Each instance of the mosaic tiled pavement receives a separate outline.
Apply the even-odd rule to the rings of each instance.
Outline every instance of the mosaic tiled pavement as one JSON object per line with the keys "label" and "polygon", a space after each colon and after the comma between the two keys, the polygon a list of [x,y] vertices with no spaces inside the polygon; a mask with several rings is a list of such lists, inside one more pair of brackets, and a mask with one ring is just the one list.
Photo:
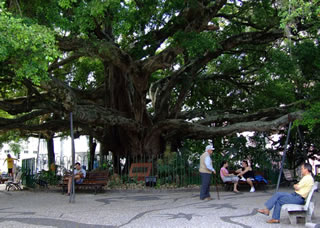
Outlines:
{"label": "mosaic tiled pavement", "polygon": [[[76,203],[69,203],[69,198],[58,192],[29,191],[7,192],[0,184],[0,227],[10,228],[11,227],[36,227],[83,228],[134,227],[215,227],[219,228],[230,227],[240,228],[269,227],[293,227],[289,223],[289,219],[284,211],[281,215],[281,224],[266,224],[267,217],[257,213],[256,209],[262,207],[264,202],[271,196],[274,190],[264,191],[258,191],[254,193],[244,192],[241,194],[235,194],[231,192],[220,192],[220,200],[218,200],[216,192],[212,192],[213,200],[209,201],[203,201],[199,200],[199,193],[196,191],[191,192],[181,191],[153,191],[135,192],[131,191],[107,192],[97,195],[86,193],[82,193],[76,194]],[[320,205],[317,203],[313,222],[320,222]],[[319,202],[320,194],[315,192],[315,198]],[[304,227],[304,224],[299,224],[295,227]],[[281,191],[290,191],[290,189],[281,189]]]}

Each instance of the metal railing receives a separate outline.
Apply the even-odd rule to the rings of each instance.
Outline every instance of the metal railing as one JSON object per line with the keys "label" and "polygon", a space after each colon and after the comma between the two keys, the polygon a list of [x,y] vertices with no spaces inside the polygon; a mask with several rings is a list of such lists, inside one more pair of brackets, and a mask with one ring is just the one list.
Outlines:
{"label": "metal railing", "polygon": [[[114,157],[112,162],[108,162],[106,166],[112,176],[114,174],[119,175],[118,181],[122,183],[136,183],[140,181],[146,181],[141,179],[141,173],[144,173],[143,177],[156,177],[152,180],[156,179],[156,186],[167,185],[171,185],[177,187],[187,186],[192,185],[200,185],[199,165],[199,161],[192,161],[189,159],[175,154],[169,157],[165,155],[154,156],[148,157],[143,156],[127,157]],[[143,164],[147,164],[145,163],[151,164],[151,170],[143,169]],[[133,168],[131,168],[135,166],[134,164],[141,164],[140,168],[136,168],[136,173]],[[118,164],[113,164],[116,162]]]}

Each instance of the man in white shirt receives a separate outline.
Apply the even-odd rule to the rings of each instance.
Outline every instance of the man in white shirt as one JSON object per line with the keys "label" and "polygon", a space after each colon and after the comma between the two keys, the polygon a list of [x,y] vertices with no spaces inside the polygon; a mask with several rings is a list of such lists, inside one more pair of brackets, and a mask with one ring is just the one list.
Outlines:
{"label": "man in white shirt", "polygon": [[209,191],[210,189],[210,183],[212,172],[216,174],[216,172],[212,166],[212,161],[210,157],[213,152],[214,149],[212,145],[207,145],[205,151],[201,156],[200,159],[200,167],[199,169],[201,180],[200,199],[203,200],[211,200],[212,198],[211,199]]}
{"label": "man in white shirt", "polygon": [[[81,184],[86,176],[86,171],[82,168],[80,163],[78,162],[76,162],[75,165],[74,174],[74,178],[75,184]],[[72,183],[72,176],[68,176],[70,177],[67,177],[68,181],[68,190],[67,195],[70,195]]]}

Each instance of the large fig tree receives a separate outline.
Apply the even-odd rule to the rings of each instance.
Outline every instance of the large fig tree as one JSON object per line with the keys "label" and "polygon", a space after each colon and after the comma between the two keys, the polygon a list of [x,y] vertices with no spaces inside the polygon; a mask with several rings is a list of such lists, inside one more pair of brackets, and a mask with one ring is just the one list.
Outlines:
{"label": "large fig tree", "polygon": [[204,0],[60,0],[2,0],[0,19],[0,90],[1,94],[0,109],[5,113],[0,120],[0,132],[19,131],[21,135],[41,134],[42,137],[69,130],[70,113],[72,112],[76,133],[92,136],[102,144],[102,152],[112,151],[116,154],[157,154],[163,151],[167,142],[178,142],[184,139],[209,139],[244,131],[274,131],[294,120],[301,117],[309,101],[316,99],[315,89],[319,87],[319,73],[313,74],[307,66],[316,73],[319,66],[314,58],[304,62],[300,54],[293,53],[293,47],[307,45],[312,53],[319,49],[316,36],[319,25],[319,1],[280,1],[266,0],[246,1],[218,0],[214,1]]}

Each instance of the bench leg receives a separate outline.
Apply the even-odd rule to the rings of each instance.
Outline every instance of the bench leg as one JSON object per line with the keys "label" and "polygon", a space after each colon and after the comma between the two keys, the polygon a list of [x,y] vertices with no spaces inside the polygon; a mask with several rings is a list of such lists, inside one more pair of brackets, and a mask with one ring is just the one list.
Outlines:
{"label": "bench leg", "polygon": [[289,212],[288,213],[290,222],[292,225],[296,225],[297,223],[297,219],[296,215]]}
{"label": "bench leg", "polygon": [[306,222],[311,222],[311,220],[314,210],[315,207],[314,202],[310,202],[308,210],[306,216]]}
{"label": "bench leg", "polygon": [[233,182],[232,184],[228,183],[225,183],[225,190],[228,191],[232,191],[233,187]]}

